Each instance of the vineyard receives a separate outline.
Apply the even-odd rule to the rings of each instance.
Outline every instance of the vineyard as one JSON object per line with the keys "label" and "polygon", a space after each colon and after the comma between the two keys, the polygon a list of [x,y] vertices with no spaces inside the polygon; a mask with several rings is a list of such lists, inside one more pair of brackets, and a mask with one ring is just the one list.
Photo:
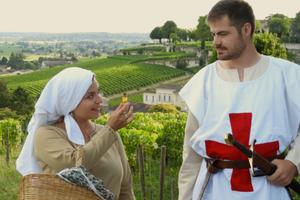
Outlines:
{"label": "vineyard", "polygon": [[[74,65],[80,67],[92,70],[95,73],[101,89],[104,95],[108,96],[130,90],[136,89],[162,81],[185,75],[184,71],[163,66],[141,63],[139,62],[154,59],[160,59],[171,58],[183,55],[172,54],[167,54],[150,57],[142,55],[140,56],[117,56],[106,58],[87,60],[79,62]],[[49,79],[63,69],[72,65],[66,66],[59,66],[34,72],[29,74],[25,74],[16,76],[8,76],[1,78],[5,80],[9,88],[13,90],[18,87],[22,87],[34,96],[38,96],[38,95]]]}
{"label": "vineyard", "polygon": [[[136,151],[138,146],[142,145],[145,156],[145,175],[146,195],[147,199],[158,199],[159,178],[160,156],[160,150],[162,145],[166,145],[167,157],[167,161],[165,169],[164,199],[170,199],[170,192],[173,187],[172,194],[175,200],[178,193],[177,184],[177,179],[179,167],[181,163],[181,158],[183,139],[184,129],[186,118],[186,113],[177,112],[179,113],[136,113],[135,118],[127,127],[120,130],[119,132],[122,138],[133,174],[134,188],[137,200],[142,199],[141,197],[139,173],[139,169],[137,163],[137,158]],[[20,128],[20,121],[10,119],[0,121],[0,160],[2,164],[0,166],[0,188],[4,188],[0,193],[0,199],[11,200],[16,199],[20,175],[16,172],[14,162],[20,150],[20,144],[25,135]],[[5,165],[6,145],[5,136],[8,135],[11,153],[9,166]],[[108,116],[104,115],[97,119],[96,123],[101,124],[105,124]],[[10,177],[8,177],[4,174],[10,172]]]}

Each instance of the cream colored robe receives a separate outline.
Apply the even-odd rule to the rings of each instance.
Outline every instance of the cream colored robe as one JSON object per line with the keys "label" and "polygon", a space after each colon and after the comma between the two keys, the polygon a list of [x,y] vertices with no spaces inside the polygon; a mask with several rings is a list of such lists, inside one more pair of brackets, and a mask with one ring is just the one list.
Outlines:
{"label": "cream colored robe", "polygon": [[68,139],[65,130],[57,127],[47,125],[49,126],[43,126],[38,129],[35,137],[34,146],[34,153],[44,173],[49,173],[54,174],[65,168],[69,168],[75,166],[75,159],[76,151],[81,151],[83,154],[83,164],[87,169],[91,173],[97,177],[101,178],[104,182],[105,187],[109,189],[119,200],[133,200],[135,199],[132,187],[132,179],[130,169],[121,139],[118,133],[107,127],[98,125],[95,133],[89,142],[82,146],[71,143]]}
{"label": "cream colored robe", "polygon": [[[191,200],[192,198],[193,190],[202,161],[202,158],[193,150],[189,144],[190,139],[195,131],[200,127],[194,115],[189,111],[186,124],[184,141],[183,152],[182,156],[183,160],[181,168],[180,168],[178,184],[179,188],[179,196],[178,200]],[[248,81],[256,79],[262,75],[266,70],[269,63],[268,57],[261,55],[260,61],[255,65],[244,69],[244,81]],[[300,158],[299,154],[300,150],[300,139],[299,134],[285,159],[290,161],[294,163],[297,167],[298,172],[300,172]],[[225,69],[218,64],[217,69],[218,74],[224,81],[240,82],[238,73],[236,69]]]}

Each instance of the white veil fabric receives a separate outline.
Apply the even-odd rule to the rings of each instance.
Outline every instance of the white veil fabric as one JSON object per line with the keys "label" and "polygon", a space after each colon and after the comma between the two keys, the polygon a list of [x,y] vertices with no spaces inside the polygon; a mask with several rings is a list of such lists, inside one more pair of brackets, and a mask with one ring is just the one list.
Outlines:
{"label": "white veil fabric", "polygon": [[63,70],[57,74],[51,79],[49,81],[43,90],[36,104],[34,113],[28,125],[27,130],[28,134],[20,154],[16,162],[16,169],[24,176],[33,173],[41,173],[42,171],[34,155],[34,137],[37,129],[42,126],[55,123],[60,117],[64,116],[64,120],[68,137],[71,142],[81,145],[85,143],[83,135],[77,123],[70,113],[79,105],[79,104],[93,81],[94,73],[88,70],[76,67],[71,67]]}

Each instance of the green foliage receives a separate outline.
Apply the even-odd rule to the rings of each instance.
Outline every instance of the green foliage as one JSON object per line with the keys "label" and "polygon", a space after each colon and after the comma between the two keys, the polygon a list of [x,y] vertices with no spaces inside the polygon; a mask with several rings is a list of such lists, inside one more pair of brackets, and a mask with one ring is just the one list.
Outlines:
{"label": "green foliage", "polygon": [[5,155],[0,155],[0,199],[3,200],[14,200],[18,199],[19,183],[21,179],[21,175],[16,171],[15,160],[19,153],[19,149],[18,149],[11,152],[11,159],[8,166],[5,161]]}
{"label": "green foliage", "polygon": [[[159,158],[158,149],[161,145],[166,145],[171,150],[166,153],[170,154],[170,158],[181,157],[182,148],[183,140],[183,132],[186,119],[186,113],[177,112],[175,113],[167,113],[155,112],[153,113],[135,113],[135,117],[133,121],[125,128],[120,129],[119,132],[121,136],[126,149],[126,152],[131,166],[135,166],[136,162],[136,151],[137,145],[142,144],[145,152],[149,157]],[[106,124],[108,115],[104,115],[99,118],[96,122],[102,124]],[[172,163],[180,165],[181,163],[179,158]],[[172,135],[172,138],[166,138]],[[177,150],[173,152],[176,147]],[[176,130],[172,129],[176,128]]]}
{"label": "green foliage", "polygon": [[1,62],[0,60],[0,65],[6,65],[8,61],[9,60],[5,57],[2,57]]}
{"label": "green foliage", "polygon": [[268,20],[269,30],[269,32],[276,34],[277,36],[285,41],[288,41],[289,33],[291,29],[291,20],[286,16],[282,14],[275,14],[271,16],[270,16]]}
{"label": "green foliage", "polygon": [[9,109],[11,108],[5,107],[4,108],[0,108],[0,120],[3,120],[9,118],[17,119],[19,117],[14,110]]}
{"label": "green foliage", "polygon": [[14,90],[11,96],[10,104],[9,107],[13,110],[15,110],[17,114],[21,115],[25,115],[31,113],[34,108],[34,103],[32,98],[28,92],[24,89],[21,87],[19,87],[15,90]]}
{"label": "green foliage", "polygon": [[155,104],[157,105],[153,105],[149,108],[149,112],[155,112],[170,113],[178,113],[179,111],[177,107],[175,105],[171,104]]}
{"label": "green foliage", "polygon": [[179,28],[177,28],[176,33],[176,34],[180,40],[185,41],[187,41],[188,35],[188,34],[187,30]]}
{"label": "green foliage", "polygon": [[8,90],[6,82],[4,82],[4,81],[0,79],[0,108],[7,107],[9,105],[9,101],[10,97],[9,90]]}
{"label": "green foliage", "polygon": [[167,148],[167,161],[169,165],[176,166],[180,166],[180,165],[182,161],[182,150],[184,134],[185,123],[186,121],[186,117],[185,113],[178,113],[164,123],[164,126],[162,131],[159,135],[156,141],[159,146],[165,145]]}
{"label": "green foliage", "polygon": [[296,15],[296,16],[292,23],[291,28],[291,41],[294,42],[300,43],[300,10]]}
{"label": "green foliage", "polygon": [[129,48],[119,50],[121,51],[119,52],[135,52],[140,51],[155,52],[165,51],[165,47],[161,45],[150,45],[146,46],[141,46]]}
{"label": "green foliage", "polygon": [[170,36],[170,40],[174,43],[180,40],[180,39],[176,33],[171,33]]}
{"label": "green foliage", "polygon": [[208,63],[212,63],[216,61],[217,59],[217,53],[215,49],[213,49],[211,54],[208,59]]}
{"label": "green foliage", "polygon": [[24,60],[25,58],[23,54],[21,53],[16,53],[12,52],[9,58],[9,60],[7,64],[9,65],[7,66],[10,66],[15,69],[20,69],[24,68]]}
{"label": "green foliage", "polygon": [[170,36],[171,34],[176,32],[177,28],[177,26],[175,22],[173,21],[166,21],[164,25],[163,25],[161,29],[163,34],[163,38],[171,39],[170,38]]}
{"label": "green foliage", "polygon": [[262,32],[262,24],[259,20],[255,20],[255,33],[258,33]]}
{"label": "green foliage", "polygon": [[5,148],[7,133],[8,132],[9,143],[10,149],[13,149],[17,147],[21,144],[22,136],[23,135],[22,133],[21,126],[19,121],[14,119],[6,119],[0,121],[0,154],[1,152],[3,153],[5,152]]}
{"label": "green foliage", "polygon": [[161,40],[163,37],[163,33],[161,27],[156,27],[151,31],[150,36],[150,38],[153,39],[158,39],[161,44]]}
{"label": "green foliage", "polygon": [[206,17],[208,16],[200,16],[198,20],[198,24],[196,29],[196,33],[194,34],[196,34],[195,39],[198,40],[205,41],[212,40],[211,31],[210,33],[210,28],[207,24],[206,21]]}
{"label": "green foliage", "polygon": [[274,35],[275,34],[269,33],[260,33],[254,35],[254,43],[256,48],[259,53],[266,55],[271,55],[277,57],[279,57],[285,59],[287,58],[287,52],[285,48],[283,46],[279,38]]}
{"label": "green foliage", "polygon": [[188,63],[186,59],[184,58],[180,58],[182,59],[178,59],[176,62],[176,68],[179,69],[185,69],[187,67]]}

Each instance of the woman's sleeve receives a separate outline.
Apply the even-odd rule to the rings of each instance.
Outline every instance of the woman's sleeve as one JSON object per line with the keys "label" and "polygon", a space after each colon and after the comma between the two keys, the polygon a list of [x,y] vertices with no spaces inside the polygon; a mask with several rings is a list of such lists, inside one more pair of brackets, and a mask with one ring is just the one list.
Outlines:
{"label": "woman's sleeve", "polygon": [[298,176],[300,172],[300,155],[299,157],[300,149],[300,134],[299,132],[295,140],[294,139],[294,143],[291,146],[291,148],[288,153],[285,159],[291,161],[297,168]]}
{"label": "woman's sleeve", "polygon": [[191,200],[192,198],[193,191],[196,180],[202,161],[202,157],[201,157],[193,150],[189,144],[190,139],[195,131],[197,130],[199,126],[197,121],[196,119],[191,112],[189,112],[186,125],[185,132],[183,151],[182,156],[183,160],[179,173],[178,188],[179,186],[179,195],[178,200]]}
{"label": "woman's sleeve", "polygon": [[42,127],[38,129],[35,137],[34,146],[34,153],[37,159],[49,166],[42,166],[42,168],[47,167],[56,172],[58,172],[65,168],[69,168],[75,166],[76,153],[80,152],[83,156],[83,165],[88,169],[92,168],[95,163],[95,160],[97,160],[104,155],[107,150],[111,147],[113,143],[117,140],[118,136],[113,130],[105,126],[98,131],[92,138],[89,142],[82,146],[76,147],[68,140],[67,136],[62,133],[54,128],[49,127]]}
{"label": "woman's sleeve", "polygon": [[120,136],[118,134],[118,147],[121,160],[123,169],[123,178],[121,183],[121,187],[120,191],[119,200],[135,200],[135,196],[133,191],[132,178],[131,170],[130,168],[126,154],[123,143]]}

